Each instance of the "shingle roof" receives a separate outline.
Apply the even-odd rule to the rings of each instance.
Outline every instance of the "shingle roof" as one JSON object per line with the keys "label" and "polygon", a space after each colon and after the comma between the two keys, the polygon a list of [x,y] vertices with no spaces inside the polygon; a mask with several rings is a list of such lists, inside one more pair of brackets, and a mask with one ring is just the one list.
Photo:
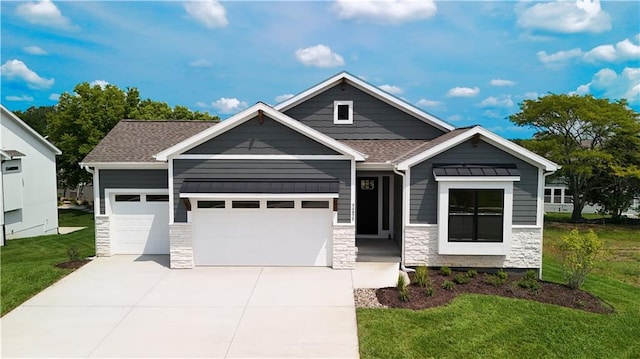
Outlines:
{"label": "shingle roof", "polygon": [[121,120],[103,139],[83,160],[84,163],[127,162],[155,162],[153,155],[186,139],[216,124],[218,122],[206,121],[160,121],[138,120]]}
{"label": "shingle roof", "polygon": [[413,149],[404,153],[393,159],[392,163],[399,163],[423,152],[459,135],[469,130],[471,128],[468,127],[464,128],[459,128],[444,134]]}
{"label": "shingle roof", "polygon": [[385,163],[391,161],[400,156],[412,151],[429,142],[424,140],[341,140],[341,142],[368,156],[365,162],[370,163]]}

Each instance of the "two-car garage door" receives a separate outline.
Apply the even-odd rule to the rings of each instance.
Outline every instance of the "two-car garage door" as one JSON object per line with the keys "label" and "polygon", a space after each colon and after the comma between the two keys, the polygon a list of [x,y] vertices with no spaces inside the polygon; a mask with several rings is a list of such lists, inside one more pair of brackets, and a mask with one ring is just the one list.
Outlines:
{"label": "two-car garage door", "polygon": [[195,265],[269,265],[292,266],[331,266],[332,213],[329,200],[273,199],[250,200],[222,199],[220,200],[192,200],[192,210],[191,217]]}

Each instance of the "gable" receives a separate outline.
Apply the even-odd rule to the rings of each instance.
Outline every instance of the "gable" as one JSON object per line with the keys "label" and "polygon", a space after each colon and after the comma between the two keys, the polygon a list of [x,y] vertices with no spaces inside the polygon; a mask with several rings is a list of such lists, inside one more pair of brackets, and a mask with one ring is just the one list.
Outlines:
{"label": "gable", "polygon": [[[391,105],[348,83],[339,83],[286,110],[285,114],[333,138],[340,140],[370,139],[401,140],[431,140],[445,133],[445,131],[434,126]],[[353,124],[334,124],[334,101],[353,101]]]}
{"label": "gable", "polygon": [[241,124],[189,150],[184,154],[224,154],[245,155],[249,154],[262,155],[339,155],[339,153],[294,130],[287,127],[265,115],[260,122],[258,115]]}

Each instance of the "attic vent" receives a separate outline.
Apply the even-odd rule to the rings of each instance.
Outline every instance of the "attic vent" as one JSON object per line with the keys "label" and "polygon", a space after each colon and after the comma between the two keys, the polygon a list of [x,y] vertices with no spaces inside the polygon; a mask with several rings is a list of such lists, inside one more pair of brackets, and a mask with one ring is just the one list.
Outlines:
{"label": "attic vent", "polygon": [[353,101],[334,101],[334,124],[353,124]]}

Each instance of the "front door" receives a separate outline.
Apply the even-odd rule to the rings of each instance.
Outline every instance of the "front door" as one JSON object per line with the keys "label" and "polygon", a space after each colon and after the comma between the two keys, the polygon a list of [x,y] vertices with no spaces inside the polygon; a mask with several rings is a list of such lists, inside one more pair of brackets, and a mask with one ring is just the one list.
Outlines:
{"label": "front door", "polygon": [[378,177],[358,177],[357,180],[358,185],[356,197],[357,203],[356,230],[357,234],[372,235],[378,235]]}

